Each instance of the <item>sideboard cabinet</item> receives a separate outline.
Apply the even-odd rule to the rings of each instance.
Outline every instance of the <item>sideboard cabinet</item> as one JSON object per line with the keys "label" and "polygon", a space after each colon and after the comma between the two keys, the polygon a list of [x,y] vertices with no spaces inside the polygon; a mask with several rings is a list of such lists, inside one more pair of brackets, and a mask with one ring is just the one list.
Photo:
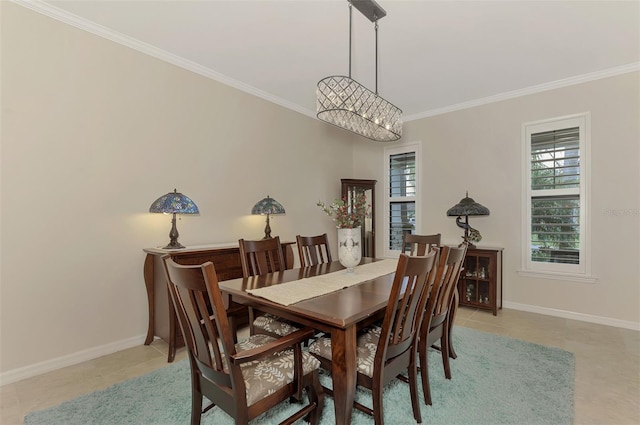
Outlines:
{"label": "sideboard cabinet", "polygon": [[[177,348],[185,345],[177,322],[177,318],[169,294],[161,257],[167,254],[177,263],[185,265],[198,265],[210,261],[214,264],[217,276],[220,281],[238,278],[243,276],[238,243],[228,243],[186,247],[182,249],[145,248],[146,257],[144,263],[143,273],[148,299],[149,321],[145,345],[150,345],[156,335],[169,343],[168,361],[173,362]],[[287,269],[293,268],[294,259],[292,246],[296,242],[282,242],[282,247]]]}
{"label": "sideboard cabinet", "polygon": [[494,316],[497,315],[497,311],[502,308],[502,248],[486,248],[470,247],[467,251],[464,268],[458,281],[459,305],[473,307],[492,311]]}

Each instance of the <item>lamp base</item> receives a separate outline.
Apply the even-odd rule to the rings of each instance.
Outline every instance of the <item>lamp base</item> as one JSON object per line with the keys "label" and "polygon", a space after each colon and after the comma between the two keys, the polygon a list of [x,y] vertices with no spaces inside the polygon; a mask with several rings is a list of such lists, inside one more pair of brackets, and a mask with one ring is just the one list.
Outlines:
{"label": "lamp base", "polygon": [[186,247],[175,241],[170,241],[170,243],[161,249],[183,249]]}
{"label": "lamp base", "polygon": [[177,214],[173,213],[172,222],[172,226],[171,230],[169,234],[170,239],[170,243],[162,249],[181,249],[186,248],[178,242],[179,233],[178,232],[176,224],[176,215]]}

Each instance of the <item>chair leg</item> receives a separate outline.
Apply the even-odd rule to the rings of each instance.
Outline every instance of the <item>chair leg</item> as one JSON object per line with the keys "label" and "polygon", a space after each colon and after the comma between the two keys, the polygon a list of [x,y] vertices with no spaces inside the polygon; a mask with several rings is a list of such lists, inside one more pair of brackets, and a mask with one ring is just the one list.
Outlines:
{"label": "chair leg", "polygon": [[449,354],[450,358],[455,359],[458,357],[453,347],[453,342],[451,336],[455,320],[455,316],[459,305],[459,297],[457,289],[454,292],[454,296],[451,304],[449,313],[447,317],[447,329],[449,345],[448,344]]}
{"label": "chair leg", "polygon": [[316,407],[309,414],[305,419],[312,425],[317,425],[322,415],[324,404],[324,394],[319,380],[318,373],[316,372],[312,374],[311,383],[307,389],[309,399],[309,403],[315,403]]}
{"label": "chair leg", "polygon": [[255,330],[253,322],[254,322],[255,318],[255,312],[253,308],[249,306],[248,309],[249,332],[250,335],[255,335]]}
{"label": "chair leg", "polygon": [[372,386],[373,388],[371,389],[372,393],[373,409],[374,425],[384,425],[383,413],[382,386],[380,380],[377,380]]}
{"label": "chair leg", "polygon": [[417,366],[415,360],[415,354],[411,365],[409,365],[408,372],[411,401],[413,410],[414,418],[418,424],[422,422],[421,417],[420,408],[418,400],[417,379]]}
{"label": "chair leg", "polygon": [[442,332],[443,332],[441,339],[441,346],[442,348],[441,353],[443,361],[444,371],[446,379],[451,379],[450,356],[449,350],[450,344],[449,338],[448,329],[444,328]]}
{"label": "chair leg", "polygon": [[420,372],[423,389],[425,404],[432,405],[432,401],[430,391],[428,372],[428,360],[427,362],[428,354],[428,348],[426,344],[426,338],[420,340],[419,346]]}
{"label": "chair leg", "polygon": [[194,382],[192,385],[192,400],[191,421],[191,425],[200,425],[201,421],[203,396],[202,393],[198,390],[197,386]]}

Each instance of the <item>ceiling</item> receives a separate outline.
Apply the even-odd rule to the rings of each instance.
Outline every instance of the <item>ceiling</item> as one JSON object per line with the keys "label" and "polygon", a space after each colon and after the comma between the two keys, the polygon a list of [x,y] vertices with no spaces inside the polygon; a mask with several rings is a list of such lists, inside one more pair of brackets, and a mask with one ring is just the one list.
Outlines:
{"label": "ceiling", "polygon": [[[405,121],[497,100],[640,69],[640,1],[520,1],[460,1],[378,0],[388,15],[379,21],[378,44],[378,90],[380,95],[403,110]],[[330,75],[349,75],[349,27],[347,0],[172,0],[126,0],[40,1],[14,0],[19,4],[233,86],[310,116],[315,116],[315,87],[319,80]],[[373,23],[353,9],[352,78],[375,91],[375,39]]]}

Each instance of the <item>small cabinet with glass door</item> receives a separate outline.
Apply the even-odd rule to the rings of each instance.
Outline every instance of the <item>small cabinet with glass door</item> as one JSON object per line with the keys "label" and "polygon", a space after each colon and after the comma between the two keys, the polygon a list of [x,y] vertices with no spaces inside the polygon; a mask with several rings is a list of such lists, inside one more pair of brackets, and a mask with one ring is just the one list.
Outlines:
{"label": "small cabinet with glass door", "polygon": [[497,311],[502,308],[502,248],[484,248],[470,247],[467,251],[464,268],[461,274],[458,285],[459,299],[460,305],[489,310],[493,312],[493,315],[497,315]]}

